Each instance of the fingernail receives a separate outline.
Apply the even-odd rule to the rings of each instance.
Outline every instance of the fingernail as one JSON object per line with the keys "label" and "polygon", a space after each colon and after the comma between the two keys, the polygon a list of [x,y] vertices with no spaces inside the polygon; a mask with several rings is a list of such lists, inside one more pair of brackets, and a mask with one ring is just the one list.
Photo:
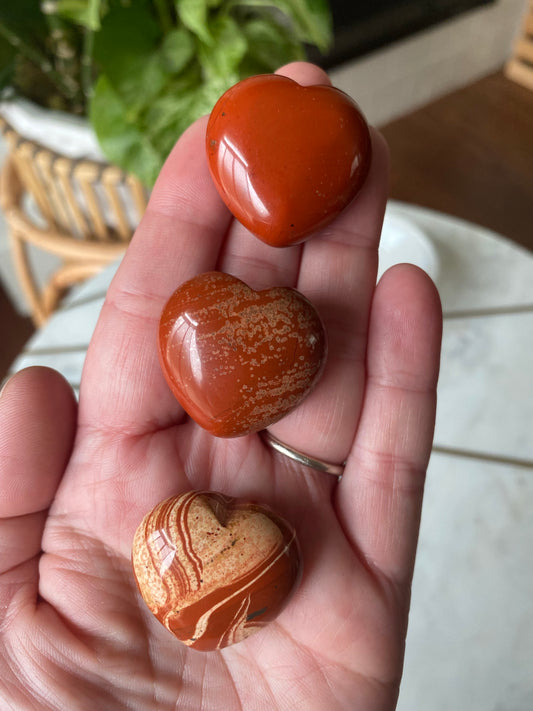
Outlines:
{"label": "fingernail", "polygon": [[11,376],[7,376],[3,382],[0,391],[0,399],[1,399],[5,391],[8,384],[11,380],[13,376],[14,375],[9,375]]}

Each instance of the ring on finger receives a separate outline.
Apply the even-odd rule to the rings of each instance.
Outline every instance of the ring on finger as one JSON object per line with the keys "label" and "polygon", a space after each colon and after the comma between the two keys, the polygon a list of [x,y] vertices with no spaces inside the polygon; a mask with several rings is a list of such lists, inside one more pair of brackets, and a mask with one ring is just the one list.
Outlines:
{"label": "ring on finger", "polygon": [[263,430],[259,433],[263,441],[267,446],[288,458],[310,468],[336,477],[340,480],[344,472],[345,463],[339,464],[330,463],[310,456],[282,442],[271,434],[268,430]]}

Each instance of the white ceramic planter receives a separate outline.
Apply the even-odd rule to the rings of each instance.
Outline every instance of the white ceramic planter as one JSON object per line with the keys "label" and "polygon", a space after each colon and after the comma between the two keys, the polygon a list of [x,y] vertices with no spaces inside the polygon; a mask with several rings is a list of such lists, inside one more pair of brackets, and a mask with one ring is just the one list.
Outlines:
{"label": "white ceramic planter", "polygon": [[85,118],[43,108],[25,99],[17,98],[12,100],[0,102],[0,113],[5,119],[21,136],[39,143],[53,151],[74,159],[83,158],[101,161],[105,160],[101,151],[93,129]]}

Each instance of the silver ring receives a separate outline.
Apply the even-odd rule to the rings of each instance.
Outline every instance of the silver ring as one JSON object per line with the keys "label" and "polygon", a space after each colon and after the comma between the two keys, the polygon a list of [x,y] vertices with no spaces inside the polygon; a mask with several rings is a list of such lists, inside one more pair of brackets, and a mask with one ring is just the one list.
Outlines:
{"label": "silver ring", "polygon": [[262,430],[259,434],[267,446],[275,450],[285,456],[303,465],[319,471],[325,473],[335,476],[340,479],[344,473],[345,463],[340,465],[313,458],[285,444],[272,435],[268,430]]}

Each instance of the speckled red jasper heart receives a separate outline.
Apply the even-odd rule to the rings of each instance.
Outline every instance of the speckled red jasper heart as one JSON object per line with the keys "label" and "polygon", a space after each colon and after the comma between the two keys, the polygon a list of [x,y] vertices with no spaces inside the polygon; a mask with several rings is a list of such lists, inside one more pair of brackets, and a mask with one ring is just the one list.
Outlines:
{"label": "speckled red jasper heart", "polygon": [[185,644],[200,650],[214,650],[239,642],[263,627],[280,613],[301,578],[301,563],[298,544],[293,528],[281,517],[266,507],[210,492],[189,492],[160,503],[143,520],[134,536],[132,557],[135,576],[142,596],[151,611],[164,626]]}
{"label": "speckled red jasper heart", "polygon": [[370,166],[371,146],[368,126],[356,103],[344,92],[329,86],[302,86],[288,78],[277,75],[259,75],[240,82],[226,92],[215,105],[209,119],[206,136],[207,155],[211,173],[218,190],[226,204],[237,219],[259,238],[273,246],[281,247],[302,241],[313,232],[325,226],[342,211],[362,187]]}
{"label": "speckled red jasper heart", "polygon": [[224,437],[240,436],[264,429],[278,420],[299,404],[318,381],[326,356],[326,338],[320,318],[311,303],[298,291],[288,288],[275,288],[256,292],[239,279],[221,272],[209,272],[191,279],[177,289],[166,304],[161,317],[159,331],[159,351],[162,370],[172,391],[187,413],[199,424],[215,436]]}

